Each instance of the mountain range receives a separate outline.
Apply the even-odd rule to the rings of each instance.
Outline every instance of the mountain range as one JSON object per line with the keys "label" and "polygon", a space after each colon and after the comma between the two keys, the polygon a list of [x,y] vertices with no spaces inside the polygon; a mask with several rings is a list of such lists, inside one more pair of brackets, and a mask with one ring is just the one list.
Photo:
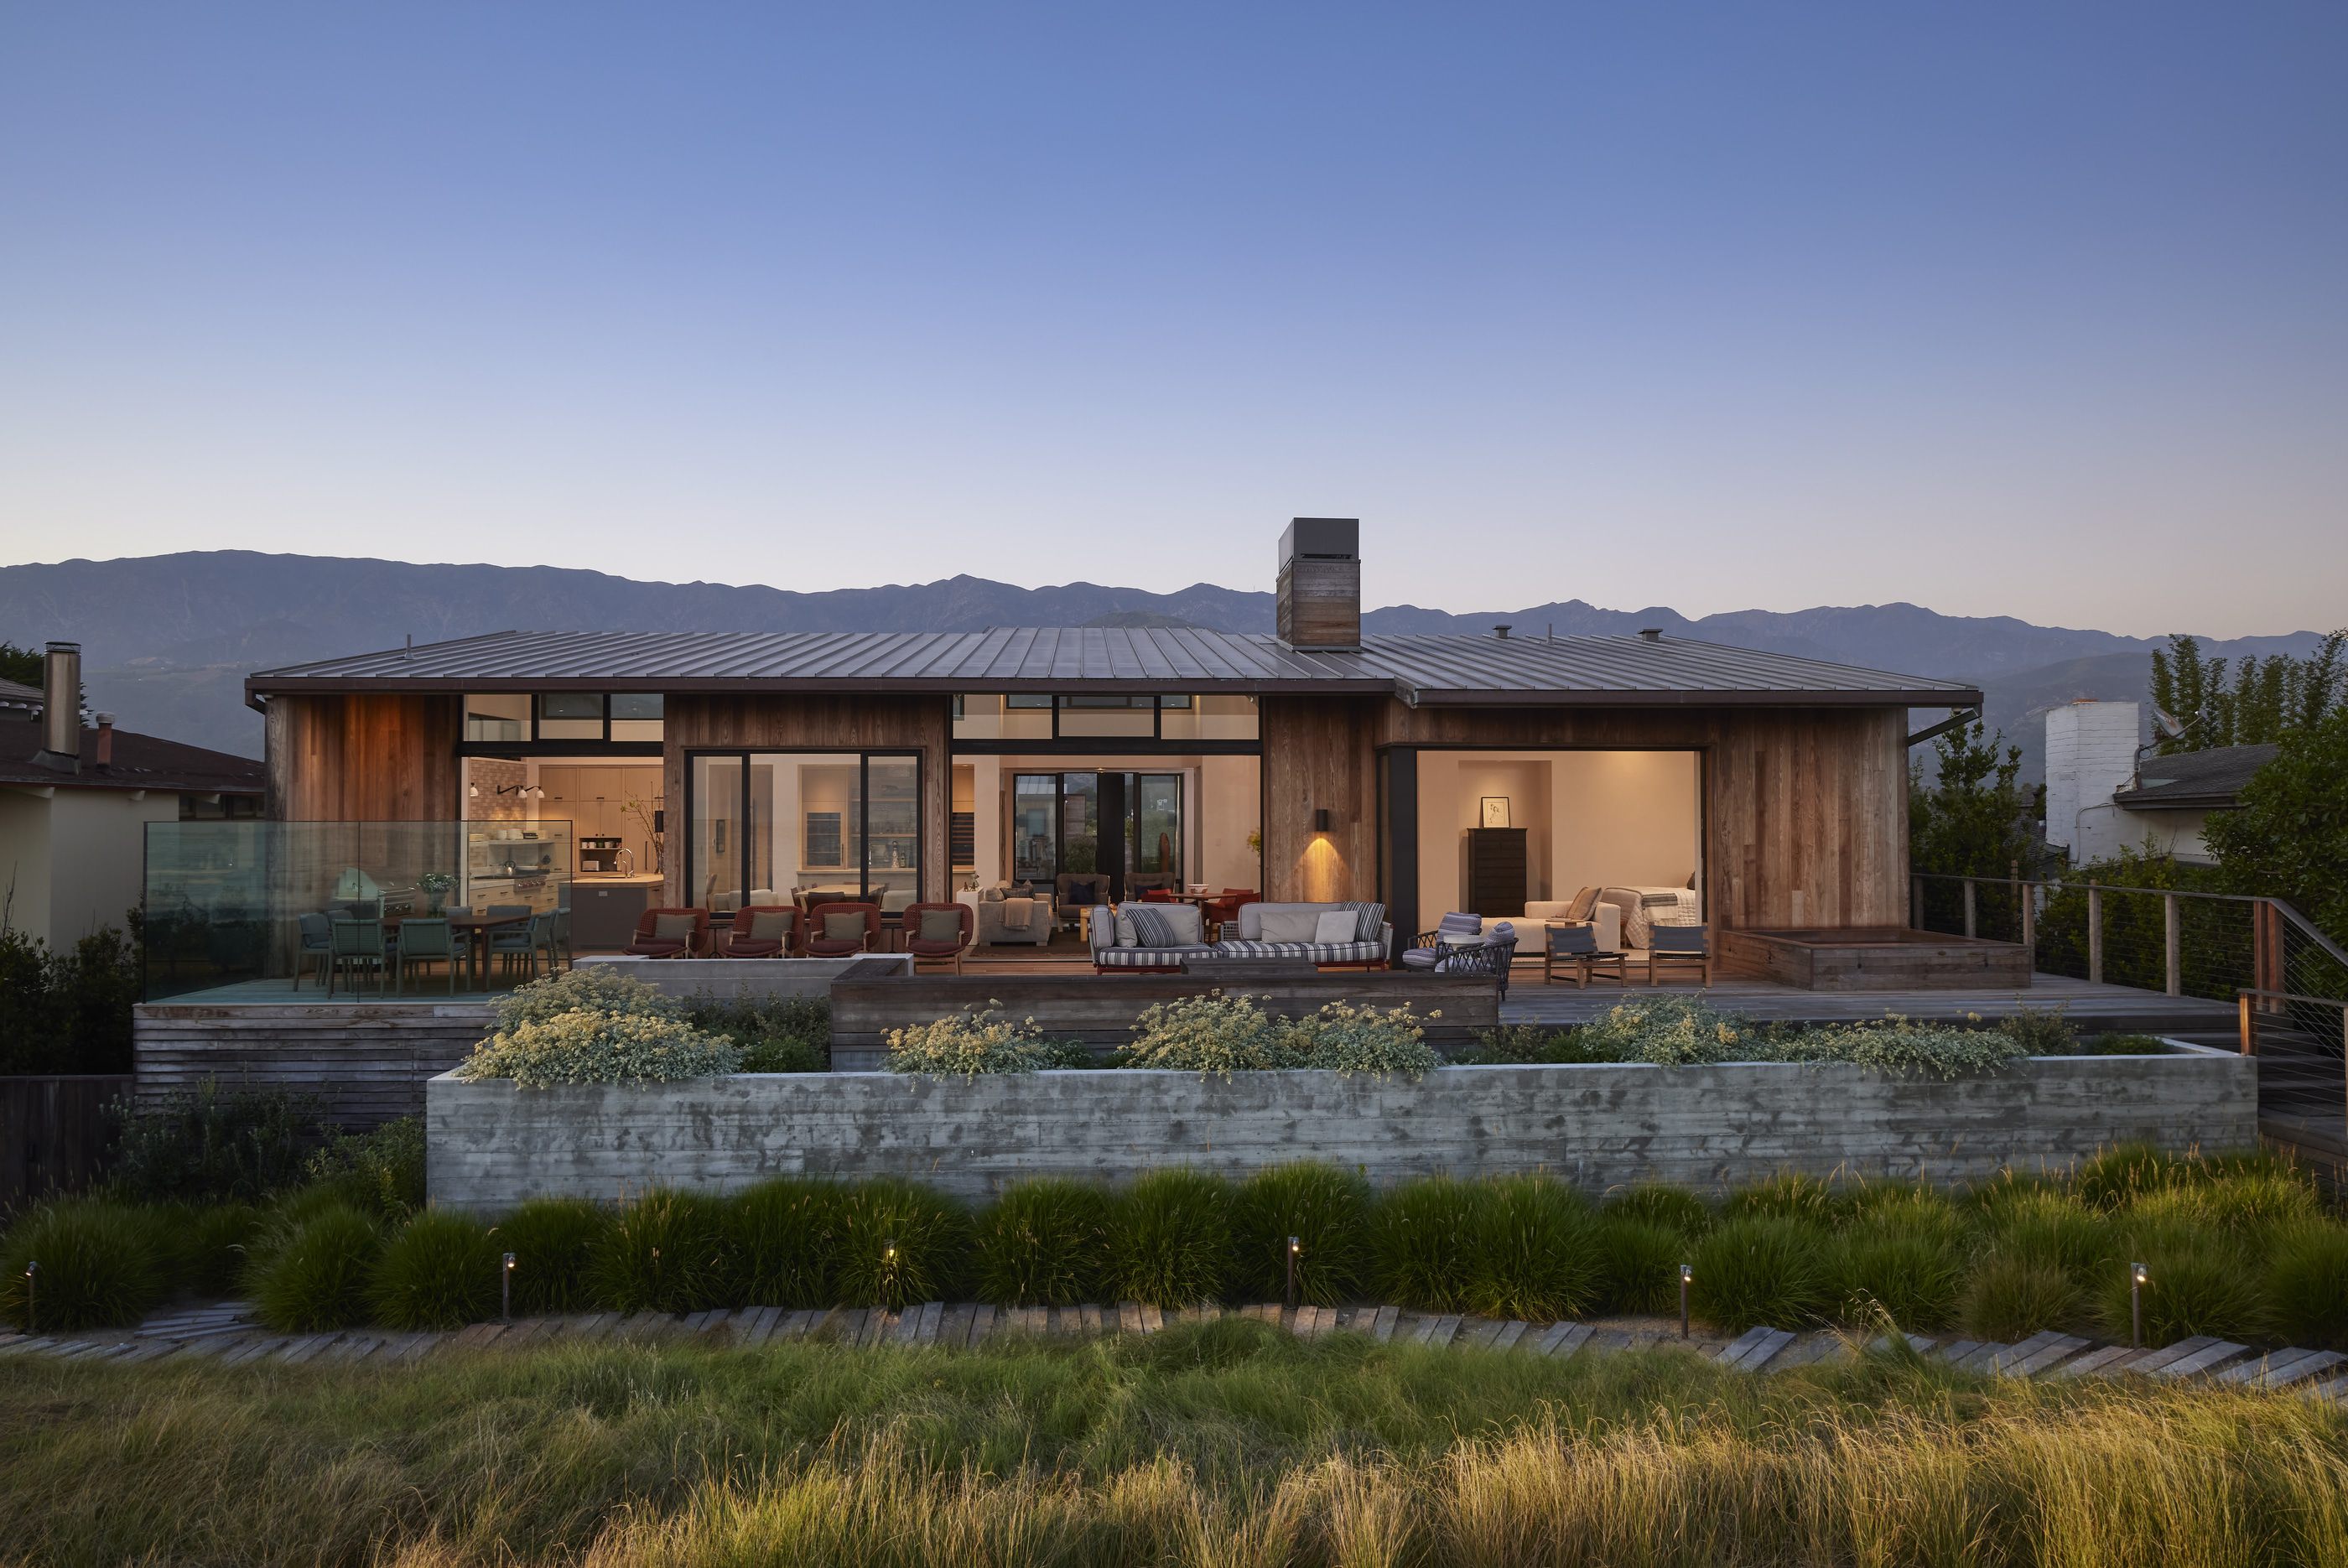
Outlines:
{"label": "mountain range", "polygon": [[[1199,583],[1168,593],[1082,583],[1030,589],[966,575],[925,583],[804,593],[762,586],[640,581],[582,569],[447,564],[221,551],[0,567],[0,640],[34,647],[57,637],[81,642],[90,705],[114,712],[124,727],[252,756],[262,751],[260,717],[242,704],[242,680],[252,670],[362,651],[511,629],[620,629],[636,631],[974,630],[999,625],[1194,625],[1231,632],[1271,632],[1274,595]],[[2029,776],[2036,778],[2045,709],[2077,697],[2142,698],[2156,640],[1994,617],[1948,616],[1911,603],[1730,612],[1692,618],[1664,607],[1614,611],[1571,599],[1464,614],[1406,604],[1366,611],[1365,632],[1484,634],[1507,622],[1518,635],[1620,634],[1654,626],[1674,635],[1907,673],[1964,679],[1984,690],[1988,719],[2024,748]],[[2204,643],[2220,655],[2308,651],[2321,639],[2312,631]]]}

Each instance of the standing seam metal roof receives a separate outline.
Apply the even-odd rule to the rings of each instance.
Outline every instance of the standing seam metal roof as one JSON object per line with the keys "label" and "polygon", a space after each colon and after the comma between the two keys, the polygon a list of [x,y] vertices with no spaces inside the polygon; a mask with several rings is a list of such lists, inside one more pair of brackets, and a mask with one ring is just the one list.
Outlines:
{"label": "standing seam metal roof", "polygon": [[1979,703],[1978,690],[1953,683],[1679,638],[1578,636],[1550,639],[1442,635],[1367,636],[1358,652],[1292,648],[1271,635],[1179,628],[1076,627],[938,633],[737,633],[506,632],[258,672],[247,680],[249,696],[314,689],[746,689],[977,691],[1111,689],[1392,694],[1410,702],[1648,701],[1734,700],[1957,707]]}

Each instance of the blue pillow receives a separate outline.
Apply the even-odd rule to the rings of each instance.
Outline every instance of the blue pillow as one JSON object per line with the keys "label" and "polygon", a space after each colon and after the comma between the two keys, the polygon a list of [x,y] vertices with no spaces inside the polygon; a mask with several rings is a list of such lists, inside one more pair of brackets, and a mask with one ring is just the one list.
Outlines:
{"label": "blue pillow", "polygon": [[1079,905],[1091,905],[1099,903],[1099,883],[1097,880],[1072,880],[1068,884],[1068,895],[1071,903]]}

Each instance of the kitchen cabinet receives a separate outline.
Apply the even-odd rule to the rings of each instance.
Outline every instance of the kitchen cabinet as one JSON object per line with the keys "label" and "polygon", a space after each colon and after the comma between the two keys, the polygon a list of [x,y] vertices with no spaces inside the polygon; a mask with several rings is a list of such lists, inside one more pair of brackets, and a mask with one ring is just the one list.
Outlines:
{"label": "kitchen cabinet", "polygon": [[618,951],[629,944],[643,912],[659,898],[664,879],[648,874],[622,877],[588,876],[576,879],[571,886],[572,947],[577,952]]}

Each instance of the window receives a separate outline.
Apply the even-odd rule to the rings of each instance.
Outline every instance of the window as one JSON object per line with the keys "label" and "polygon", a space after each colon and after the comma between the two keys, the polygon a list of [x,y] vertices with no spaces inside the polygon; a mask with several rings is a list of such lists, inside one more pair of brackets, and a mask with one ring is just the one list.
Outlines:
{"label": "window", "polygon": [[614,693],[608,697],[609,739],[615,742],[642,741],[660,741],[664,736],[664,697],[660,694]]}
{"label": "window", "polygon": [[466,715],[464,737],[467,741],[493,742],[525,742],[532,739],[532,701],[527,694],[468,694],[464,699]]}
{"label": "window", "polygon": [[540,694],[537,738],[543,740],[587,740],[601,741],[604,739],[604,696],[600,693],[561,693]]}
{"label": "window", "polygon": [[954,699],[952,736],[966,742],[1114,739],[1251,741],[1258,738],[1255,698],[1242,695],[1076,693],[1056,694],[963,694]]}
{"label": "window", "polygon": [[780,903],[807,908],[840,900],[872,902],[892,913],[919,900],[923,846],[920,758],[906,754],[759,752],[693,755],[689,877],[717,909]]}

